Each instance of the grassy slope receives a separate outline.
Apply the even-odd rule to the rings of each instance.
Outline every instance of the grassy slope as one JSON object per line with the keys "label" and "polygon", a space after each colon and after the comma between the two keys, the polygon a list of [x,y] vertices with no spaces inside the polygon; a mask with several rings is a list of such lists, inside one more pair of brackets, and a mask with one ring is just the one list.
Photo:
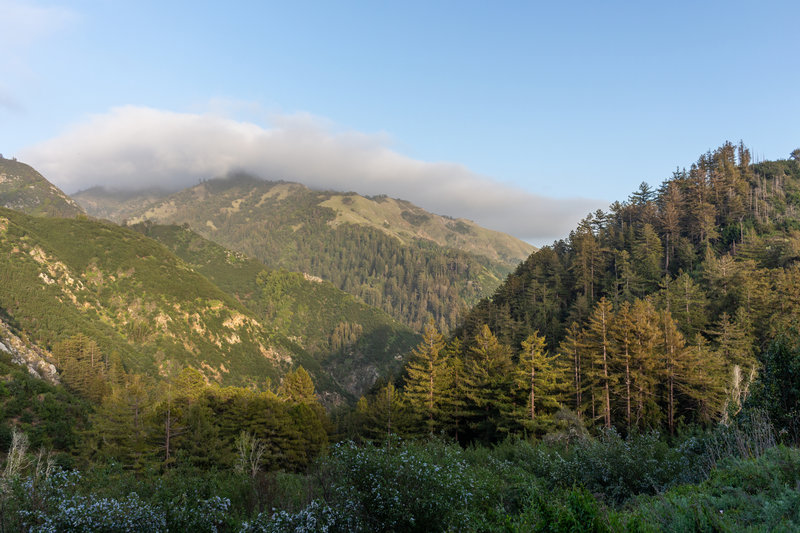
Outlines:
{"label": "grassy slope", "polygon": [[399,239],[405,244],[411,244],[416,239],[430,240],[440,246],[462,250],[512,267],[529,256],[536,249],[530,245],[509,235],[484,228],[467,219],[454,219],[432,214],[406,201],[385,197],[367,198],[353,193],[343,195],[333,194],[319,205],[332,208],[336,213],[334,224],[347,223],[362,225],[374,228]]}

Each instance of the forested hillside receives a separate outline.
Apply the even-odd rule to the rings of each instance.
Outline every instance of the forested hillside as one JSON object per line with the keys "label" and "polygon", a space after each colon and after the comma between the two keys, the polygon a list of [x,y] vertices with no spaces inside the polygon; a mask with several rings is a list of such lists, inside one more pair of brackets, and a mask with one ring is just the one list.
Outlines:
{"label": "forested hillside", "polygon": [[[306,273],[331,282],[338,288],[356,296],[369,305],[381,308],[400,321],[420,331],[430,315],[443,330],[454,327],[463,313],[481,298],[490,295],[505,275],[530,253],[533,247],[509,236],[484,229],[469,221],[433,215],[409,203],[384,197],[365,198],[353,193],[344,194],[314,191],[295,183],[269,182],[245,176],[208,181],[159,201],[129,218],[129,222],[149,220],[162,223],[179,224],[188,223],[193,230],[214,241],[255,258],[271,268]],[[78,201],[95,210],[108,203],[101,191],[86,191],[76,196]],[[114,200],[120,209],[127,209],[123,201]]]}
{"label": "forested hillside", "polygon": [[419,341],[419,336],[379,309],[367,305],[323,280],[298,273],[267,269],[263,264],[240,253],[230,251],[200,236],[184,226],[171,226],[142,223],[130,227],[163,244],[196,271],[251,310],[268,331],[290,340],[302,348],[306,355],[297,359],[313,375],[322,394],[327,397],[333,390],[341,390],[355,399],[369,389],[379,377],[395,375],[401,367],[404,355]]}
{"label": "forested hillside", "polygon": [[548,434],[578,423],[628,432],[652,428],[674,433],[679,426],[692,423],[709,424],[734,416],[751,393],[764,362],[757,359],[772,339],[798,326],[800,315],[800,163],[796,159],[752,164],[747,147],[728,143],[704,155],[687,170],[679,170],[655,190],[643,183],[626,201],[587,216],[568,237],[531,255],[492,296],[474,307],[449,343],[431,325],[407,367],[406,383],[396,391],[391,385],[360,404],[355,420],[367,434],[379,434],[387,419],[410,434],[445,431],[463,440],[497,441],[510,434]]}

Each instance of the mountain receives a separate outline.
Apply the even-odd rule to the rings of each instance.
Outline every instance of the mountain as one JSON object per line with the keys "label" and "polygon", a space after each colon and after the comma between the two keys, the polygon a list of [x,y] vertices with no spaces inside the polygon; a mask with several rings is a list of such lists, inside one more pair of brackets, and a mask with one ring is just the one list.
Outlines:
{"label": "mountain", "polygon": [[[57,376],[46,365],[54,361],[48,350],[67,346],[77,335],[82,343],[95,343],[107,364],[112,353],[123,369],[136,373],[166,375],[188,364],[200,369],[208,379],[225,384],[259,384],[266,379],[278,381],[288,369],[301,363],[314,377],[318,390],[329,405],[358,398],[381,376],[390,375],[400,369],[402,358],[420,339],[414,332],[379,309],[367,305],[319,278],[271,269],[239,252],[232,252],[192,232],[187,226],[160,226],[149,223],[132,226],[133,232],[107,222],[90,220],[85,215],[78,220],[34,219],[9,210],[0,223],[10,255],[5,255],[4,286],[5,302],[0,298],[0,319],[18,325],[18,333],[35,341],[23,351],[21,341],[5,345],[19,348],[11,354],[32,371]],[[16,170],[14,186],[23,190],[58,191],[44,177],[23,163],[7,161]],[[129,205],[157,198],[161,192],[154,190],[123,197]],[[43,310],[50,306],[54,310],[45,317]],[[49,297],[41,289],[60,289],[50,292]],[[7,339],[15,338],[11,326]],[[72,345],[71,351],[84,352]]]}
{"label": "mountain", "polygon": [[51,183],[29,165],[19,162],[14,159],[6,159],[0,156],[0,206],[6,207],[37,216],[72,217],[83,214],[83,209],[72,199]]}
{"label": "mountain", "polygon": [[[672,302],[672,313],[679,317],[689,339],[700,333],[714,343],[723,312],[731,319],[740,307],[747,312],[756,339],[761,342],[777,330],[775,308],[769,301],[786,277],[800,266],[800,160],[785,160],[751,163],[748,148],[728,143],[702,156],[687,170],[678,171],[654,190],[644,183],[626,201],[614,203],[608,213],[600,211],[588,215],[568,237],[529,256],[490,297],[471,310],[459,332],[468,338],[478,332],[484,322],[514,346],[535,330],[546,336],[551,347],[559,345],[572,321],[584,322],[603,296],[616,304],[651,297],[666,305],[665,295],[679,292],[675,280],[691,284],[702,309],[686,311],[686,285],[681,307]],[[792,320],[795,310],[783,302],[780,321]],[[786,298],[795,291],[787,289]]]}
{"label": "mountain", "polygon": [[[400,366],[402,355],[418,341],[418,337],[386,316],[328,285],[283,272],[270,272],[254,261],[225,250],[182,228],[149,228],[149,232],[174,245],[187,260],[179,258],[158,242],[136,231],[102,221],[34,217],[0,207],[0,314],[19,333],[47,351],[69,351],[68,343],[92,344],[92,367],[108,375],[115,364],[129,373],[168,376],[189,365],[199,369],[208,380],[224,384],[265,386],[266,380],[277,382],[286,371],[302,363],[316,379],[319,392],[332,403],[355,398],[364,393],[378,377]],[[226,288],[221,288],[198,271],[204,271]]]}
{"label": "mountain", "polygon": [[[191,228],[210,240],[258,259],[270,268],[306,273],[326,280],[370,305],[380,307],[398,320],[420,330],[431,315],[443,330],[455,326],[461,313],[481,298],[489,295],[518,262],[535,248],[508,235],[482,228],[470,221],[433,215],[407,202],[382,196],[369,198],[353,193],[315,191],[296,183],[270,182],[243,175],[211,180],[157,201],[134,215],[122,199],[103,200],[112,195],[95,190],[78,194],[74,197],[92,213],[112,215],[119,220],[125,212],[130,223],[147,220],[168,224],[188,223]],[[115,201],[119,207],[111,213]]]}

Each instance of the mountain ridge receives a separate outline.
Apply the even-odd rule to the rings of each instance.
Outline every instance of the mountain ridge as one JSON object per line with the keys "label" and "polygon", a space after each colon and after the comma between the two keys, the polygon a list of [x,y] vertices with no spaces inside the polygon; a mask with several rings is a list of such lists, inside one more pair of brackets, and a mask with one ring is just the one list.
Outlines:
{"label": "mountain ridge", "polygon": [[[162,224],[186,224],[206,238],[257,259],[271,269],[301,272],[330,281],[338,288],[356,296],[369,305],[381,308],[395,318],[419,331],[431,316],[443,330],[455,326],[459,315],[482,297],[488,296],[507,274],[535,248],[517,239],[482,228],[468,221],[430,214],[412,204],[383,196],[368,198],[356,194],[312,190],[300,184],[289,182],[269,182],[241,174],[222,179],[209,180],[161,199],[147,207],[140,206],[139,213],[128,211],[127,224],[149,220]],[[100,195],[85,192],[75,197],[89,208],[92,202],[102,202]],[[487,245],[493,238],[510,244]],[[482,255],[458,247],[485,251]],[[416,230],[424,228],[425,239]]]}

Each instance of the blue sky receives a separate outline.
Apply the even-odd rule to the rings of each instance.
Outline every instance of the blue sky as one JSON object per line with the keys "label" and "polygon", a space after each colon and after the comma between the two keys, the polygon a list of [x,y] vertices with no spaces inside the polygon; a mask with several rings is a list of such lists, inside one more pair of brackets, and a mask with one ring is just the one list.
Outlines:
{"label": "blue sky", "polygon": [[234,167],[301,181],[314,186],[402,196],[439,213],[466,217],[540,244],[562,236],[589,210],[627,197],[643,180],[655,185],[721,142],[744,140],[758,158],[783,158],[800,145],[799,68],[800,2],[234,2],[25,2],[0,0],[0,152],[29,161],[69,192],[96,183],[129,186],[154,183],[184,185]]}

